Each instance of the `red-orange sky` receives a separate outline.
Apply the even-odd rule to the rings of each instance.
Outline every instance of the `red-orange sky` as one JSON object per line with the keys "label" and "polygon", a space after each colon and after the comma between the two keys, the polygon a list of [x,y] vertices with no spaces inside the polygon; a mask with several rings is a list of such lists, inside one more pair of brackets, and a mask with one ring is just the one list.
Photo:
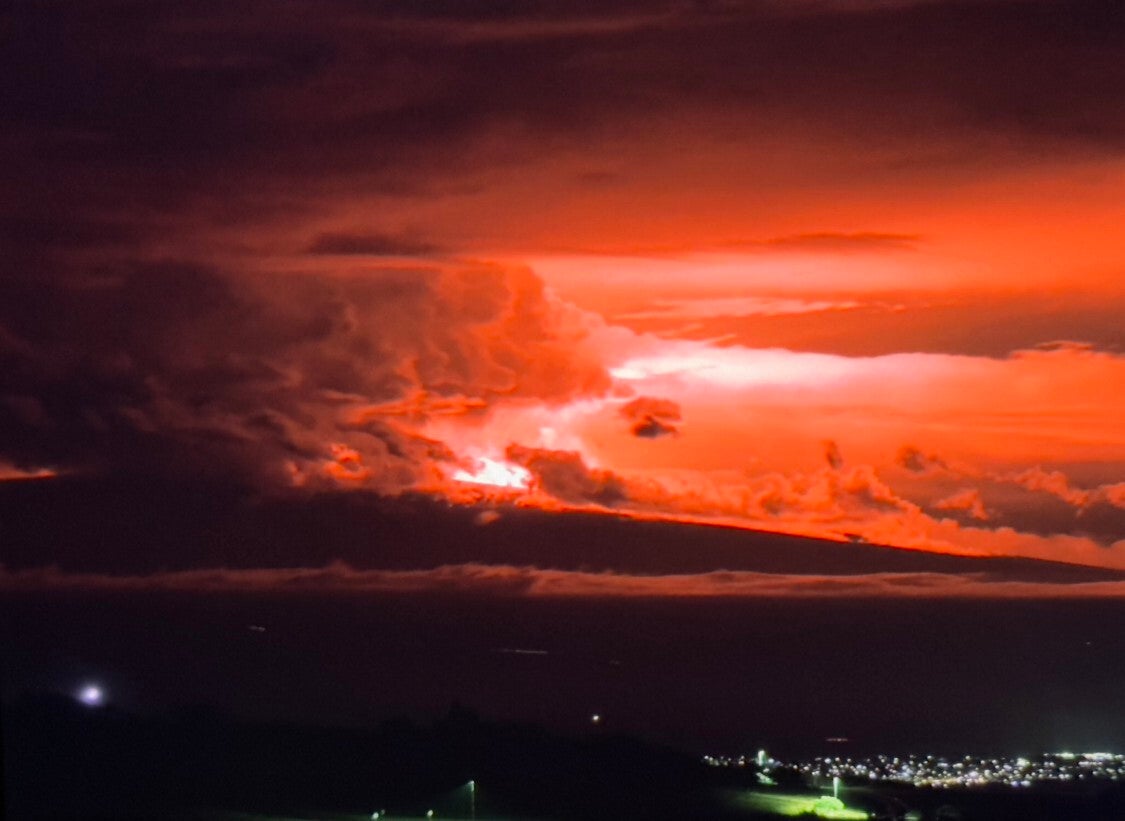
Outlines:
{"label": "red-orange sky", "polygon": [[416,491],[462,501],[608,511],[970,554],[1005,554],[1125,568],[1125,57],[1125,22],[1113,3],[897,1],[636,3],[632,2],[347,4],[330,16],[314,3],[212,2],[183,7],[133,3],[14,8],[0,92],[5,188],[22,192],[0,211],[0,481],[124,475],[237,484],[268,496],[350,488],[389,496]]}

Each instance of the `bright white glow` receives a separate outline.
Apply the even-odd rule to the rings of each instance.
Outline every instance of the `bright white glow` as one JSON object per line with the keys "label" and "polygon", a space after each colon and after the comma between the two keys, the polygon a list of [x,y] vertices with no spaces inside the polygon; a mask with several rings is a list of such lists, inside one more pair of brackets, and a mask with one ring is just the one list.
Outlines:
{"label": "bright white glow", "polygon": [[669,377],[687,381],[708,383],[730,388],[743,388],[767,385],[787,385],[822,384],[827,380],[851,377],[872,366],[871,360],[855,359],[834,355],[801,353],[772,349],[716,348],[703,343],[668,343],[664,352],[633,358],[610,370],[611,375],[625,382]]}
{"label": "bright white glow", "polygon": [[104,701],[104,693],[102,689],[95,685],[87,685],[80,690],[78,694],[78,699],[85,704],[92,707],[101,705]]}
{"label": "bright white glow", "polygon": [[480,457],[476,460],[478,467],[475,473],[460,469],[453,474],[453,479],[457,481],[501,487],[527,489],[531,479],[531,473],[525,468],[521,466],[486,457]]}

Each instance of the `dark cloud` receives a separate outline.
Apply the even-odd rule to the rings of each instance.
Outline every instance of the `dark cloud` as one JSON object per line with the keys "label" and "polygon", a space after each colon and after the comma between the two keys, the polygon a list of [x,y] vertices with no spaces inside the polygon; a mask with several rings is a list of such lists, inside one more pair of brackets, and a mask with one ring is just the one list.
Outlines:
{"label": "dark cloud", "polygon": [[639,397],[624,405],[620,410],[620,414],[631,423],[631,431],[633,435],[642,438],[655,438],[678,434],[678,427],[671,423],[680,421],[682,417],[679,405],[671,400],[649,397]]}
{"label": "dark cloud", "polygon": [[631,431],[634,436],[641,438],[655,439],[665,436],[671,436],[678,433],[678,428],[663,421],[657,417],[652,416],[648,416],[632,424]]}
{"label": "dark cloud", "polygon": [[896,454],[895,460],[898,465],[914,473],[922,473],[932,470],[945,470],[949,467],[942,458],[934,454],[925,454],[917,447],[910,445],[903,445]]}
{"label": "dark cloud", "polygon": [[327,233],[319,236],[311,243],[308,250],[310,254],[325,255],[361,255],[403,257],[427,256],[442,253],[441,247],[435,244],[409,237],[380,234],[361,234]]}
{"label": "dark cloud", "polygon": [[[619,311],[614,320],[642,331],[675,334],[680,337],[704,340],[723,338],[727,343],[755,347],[783,347],[796,351],[830,352],[850,356],[873,356],[909,351],[1000,357],[1046,344],[1050,351],[1092,345],[1104,351],[1125,351],[1125,339],[1119,318],[1125,310],[1125,300],[1119,294],[1054,293],[1051,300],[1044,300],[1041,292],[951,294],[886,292],[869,294],[857,305],[854,294],[817,294],[816,299],[852,303],[847,311],[827,310],[816,312],[695,317],[693,327],[685,330],[680,316],[652,311],[649,303],[638,301],[636,311]],[[1084,341],[1071,343],[1050,342],[1062,335]]]}
{"label": "dark cloud", "polygon": [[1096,474],[1087,473],[1086,486],[1080,486],[1067,471],[1033,466],[1011,471],[984,470],[967,464],[948,461],[936,454],[926,452],[907,444],[896,454],[896,463],[913,474],[917,492],[906,495],[926,497],[922,506],[939,516],[953,518],[966,525],[987,521],[997,528],[1011,528],[1019,532],[1049,536],[1066,534],[1085,537],[1104,545],[1110,545],[1120,540],[1125,530],[1125,483],[1109,481],[1097,483]]}
{"label": "dark cloud", "polygon": [[577,504],[595,504],[610,508],[628,500],[628,489],[625,481],[610,471],[589,468],[578,452],[548,450],[515,445],[510,445],[505,453],[508,459],[527,468],[533,475],[538,486],[542,491],[562,501]]}
{"label": "dark cloud", "polygon": [[[237,3],[151,4],[13,4],[7,12],[8,43],[0,73],[0,135],[8,158],[6,181],[38,184],[28,202],[41,211],[57,210],[74,196],[87,200],[89,214],[182,203],[217,208],[315,190],[420,191],[467,171],[466,158],[488,134],[508,129],[523,135],[490,162],[511,162],[568,142],[579,145],[604,129],[631,123],[705,122],[710,130],[742,138],[785,127],[831,136],[873,137],[900,148],[905,162],[975,162],[998,150],[1035,152],[1064,145],[1118,151],[1125,145],[1125,118],[1118,103],[1125,91],[1120,45],[1125,37],[1125,16],[1102,0],[962,3],[807,5],[787,14],[785,4],[639,6],[631,3],[568,3],[562,8],[500,4],[412,4],[410,10],[379,4],[285,2],[278,4],[246,0]],[[456,36],[471,27],[505,33],[493,39]]]}
{"label": "dark cloud", "polygon": [[838,445],[835,441],[827,440],[822,443],[824,450],[825,459],[829,466],[834,470],[841,470],[844,464],[844,460]]}
{"label": "dark cloud", "polygon": [[[0,455],[19,467],[197,473],[303,481],[325,472],[393,491],[420,482],[436,460],[449,459],[447,449],[412,432],[411,423],[425,420],[429,408],[474,413],[508,397],[530,397],[549,402],[605,389],[609,379],[592,354],[582,357],[582,325],[567,325],[565,310],[544,294],[541,283],[527,271],[482,266],[424,273],[386,270],[360,277],[228,275],[208,267],[167,263],[0,278]],[[404,399],[413,402],[413,417],[401,413]]]}

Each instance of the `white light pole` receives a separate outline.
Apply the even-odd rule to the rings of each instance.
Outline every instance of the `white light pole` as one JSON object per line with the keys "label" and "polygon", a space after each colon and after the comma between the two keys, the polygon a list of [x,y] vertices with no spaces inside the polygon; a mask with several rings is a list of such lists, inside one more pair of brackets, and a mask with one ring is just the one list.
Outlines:
{"label": "white light pole", "polygon": [[833,776],[833,798],[838,799],[839,788],[840,780],[839,776]]}
{"label": "white light pole", "polygon": [[471,808],[471,818],[475,821],[476,817],[476,789],[475,780],[469,780],[468,785],[470,790]]}

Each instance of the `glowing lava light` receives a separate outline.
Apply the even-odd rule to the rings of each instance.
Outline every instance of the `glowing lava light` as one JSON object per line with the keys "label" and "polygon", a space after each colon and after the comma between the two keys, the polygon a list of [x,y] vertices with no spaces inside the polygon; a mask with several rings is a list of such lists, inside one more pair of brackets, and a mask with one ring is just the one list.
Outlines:
{"label": "glowing lava light", "polygon": [[524,467],[485,457],[481,457],[477,459],[478,468],[474,473],[462,469],[457,471],[453,475],[453,479],[457,481],[520,489],[527,489],[531,479],[531,473]]}

